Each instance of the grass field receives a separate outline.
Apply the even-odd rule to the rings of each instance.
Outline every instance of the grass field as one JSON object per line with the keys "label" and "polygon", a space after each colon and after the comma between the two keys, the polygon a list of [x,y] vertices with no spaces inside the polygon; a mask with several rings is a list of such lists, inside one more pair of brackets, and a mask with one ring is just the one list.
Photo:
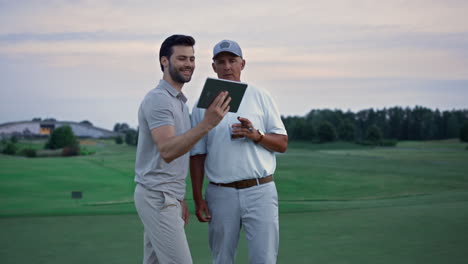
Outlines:
{"label": "grass field", "polygon": [[[278,263],[466,263],[468,242],[468,152],[465,145],[455,141],[435,141],[431,142],[400,142],[396,148],[374,148],[345,143],[319,144],[292,142],[286,154],[278,155],[278,167],[275,178],[280,197],[280,225],[281,239]],[[142,226],[133,207],[133,171],[135,152],[133,147],[117,145],[110,141],[86,141],[86,149],[96,151],[96,155],[67,158],[25,158],[0,155],[0,263],[140,263],[142,252]],[[207,226],[198,222],[193,214],[186,231],[195,263],[211,263],[207,243]],[[245,241],[241,239],[236,263],[248,263]],[[71,200],[71,191],[83,191],[83,200]],[[22,144],[42,144],[40,141]],[[189,205],[193,212],[193,202],[189,201]],[[191,198],[190,187],[186,197]]]}

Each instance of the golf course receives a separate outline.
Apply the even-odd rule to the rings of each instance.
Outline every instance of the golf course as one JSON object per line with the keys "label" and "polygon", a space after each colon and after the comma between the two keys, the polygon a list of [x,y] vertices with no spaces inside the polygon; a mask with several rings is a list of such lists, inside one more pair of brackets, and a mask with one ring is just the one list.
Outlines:
{"label": "golf course", "polygon": [[[394,147],[374,147],[342,142],[318,144],[296,141],[291,142],[286,153],[277,155],[277,169],[274,176],[279,195],[280,219],[280,246],[278,263],[294,264],[305,263],[357,264],[430,263],[468,263],[468,144],[453,139],[436,141],[401,141]],[[112,140],[98,140],[89,139],[80,141],[80,146],[95,154],[72,157],[42,157],[30,158],[0,154],[0,264],[24,263],[81,263],[141,263],[143,252],[143,228],[133,205],[135,147],[116,143]],[[194,214],[190,177],[187,177],[187,201],[191,214],[186,231],[194,263],[211,263],[208,244],[207,224],[198,222]],[[236,263],[247,263],[247,251],[245,239],[241,236]],[[30,148],[42,148],[45,141],[20,141]],[[72,192],[78,192],[82,195],[72,197]]]}

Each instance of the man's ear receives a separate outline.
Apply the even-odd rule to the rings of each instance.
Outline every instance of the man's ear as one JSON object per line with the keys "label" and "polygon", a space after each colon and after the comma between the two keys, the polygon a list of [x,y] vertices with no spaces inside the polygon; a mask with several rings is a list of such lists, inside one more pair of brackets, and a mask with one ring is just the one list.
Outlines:
{"label": "man's ear", "polygon": [[168,60],[166,56],[162,56],[160,62],[163,66],[165,70],[167,68],[168,68],[169,61]]}
{"label": "man's ear", "polygon": [[243,70],[246,64],[246,63],[245,59],[242,59],[241,68],[241,70]]}
{"label": "man's ear", "polygon": [[215,64],[213,61],[212,66],[212,68],[215,73],[217,73]]}

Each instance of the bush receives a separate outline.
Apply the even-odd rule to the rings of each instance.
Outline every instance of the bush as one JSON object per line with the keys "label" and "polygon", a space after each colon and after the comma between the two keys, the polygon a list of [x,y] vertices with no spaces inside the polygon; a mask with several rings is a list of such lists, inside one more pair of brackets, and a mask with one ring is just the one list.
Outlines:
{"label": "bush", "polygon": [[17,150],[17,148],[15,144],[11,142],[8,142],[5,147],[2,151],[3,154],[10,155],[15,155]]}
{"label": "bush", "polygon": [[37,151],[34,149],[30,148],[26,148],[21,151],[21,155],[28,157],[36,157],[37,155]]}
{"label": "bush", "polygon": [[123,144],[123,141],[122,136],[117,136],[115,139],[115,143],[118,144]]}
{"label": "bush", "polygon": [[15,135],[13,135],[10,140],[11,142],[15,144],[16,143],[18,142],[18,137]]}
{"label": "bush", "polygon": [[398,141],[394,139],[386,139],[379,141],[380,142],[376,141],[365,140],[354,142],[357,144],[363,145],[366,146],[374,146],[391,147],[395,147],[398,143]]}
{"label": "bush", "polygon": [[390,147],[394,147],[398,144],[398,140],[394,139],[385,139],[383,140],[382,140],[380,144],[381,146]]}
{"label": "bush", "polygon": [[63,148],[62,152],[62,156],[68,157],[69,156],[76,156],[80,154],[80,147],[77,145],[73,145],[75,146],[67,146]]}
{"label": "bush", "polygon": [[66,147],[78,147],[78,142],[70,126],[63,126],[53,130],[48,142],[46,144],[45,148],[48,149],[58,149]]}
{"label": "bush", "polygon": [[95,154],[95,151],[88,150],[88,149],[83,147],[83,148],[80,149],[80,155],[86,156],[87,155],[91,155]]}
{"label": "bush", "polygon": [[62,156],[62,153],[63,149],[52,150],[48,149],[37,150],[37,157],[58,157]]}
{"label": "bush", "polygon": [[330,142],[335,140],[337,136],[336,133],[335,127],[330,122],[326,121],[325,121],[321,123],[318,129],[318,134],[320,143],[321,142]]}

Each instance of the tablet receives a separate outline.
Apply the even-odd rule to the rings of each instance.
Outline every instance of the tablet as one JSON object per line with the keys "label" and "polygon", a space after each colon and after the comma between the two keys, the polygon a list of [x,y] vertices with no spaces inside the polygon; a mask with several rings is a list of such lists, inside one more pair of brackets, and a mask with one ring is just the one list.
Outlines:
{"label": "tablet", "polygon": [[198,108],[208,108],[213,101],[220,92],[224,91],[228,91],[231,98],[230,107],[229,112],[237,112],[248,85],[249,84],[227,80],[219,79],[208,77],[205,83],[197,105]]}

